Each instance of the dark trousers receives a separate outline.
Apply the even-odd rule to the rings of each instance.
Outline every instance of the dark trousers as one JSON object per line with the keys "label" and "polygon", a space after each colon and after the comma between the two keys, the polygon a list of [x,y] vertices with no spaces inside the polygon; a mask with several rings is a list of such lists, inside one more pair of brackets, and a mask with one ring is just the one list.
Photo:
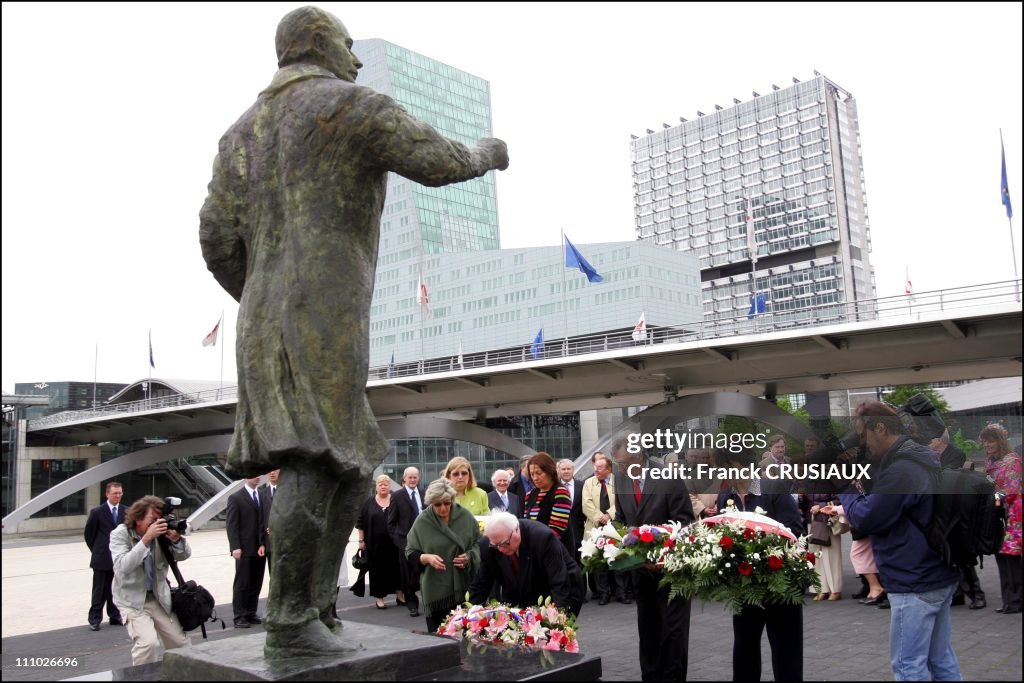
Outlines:
{"label": "dark trousers", "polygon": [[734,644],[733,651],[733,681],[761,681],[761,639],[766,626],[771,650],[774,681],[803,681],[803,642],[802,605],[792,606],[771,606],[763,609],[745,606],[740,614],[733,617]]}
{"label": "dark trousers", "polygon": [[959,604],[963,602],[965,596],[972,600],[985,600],[985,594],[981,587],[978,575],[974,566],[959,566],[960,576],[960,580],[956,587],[953,599]]}
{"label": "dark trousers", "polygon": [[400,584],[404,593],[407,608],[411,611],[417,611],[419,603],[416,592],[419,588],[420,566],[414,563],[405,556],[405,547],[404,545],[398,549],[399,553]]}
{"label": "dark trousers", "polygon": [[266,562],[264,557],[255,556],[244,556],[236,562],[235,575],[233,585],[233,598],[232,602],[234,618],[236,620],[257,616],[259,594],[262,588]]}
{"label": "dark trousers", "polygon": [[641,569],[632,572],[637,610],[637,619],[639,642],[639,657],[643,681],[681,681],[686,680],[691,601],[678,597],[668,602],[669,587],[658,588],[660,574]]}
{"label": "dark trousers", "polygon": [[998,568],[1004,611],[1020,611],[1022,607],[1022,557],[1018,555],[997,554],[996,559]]}
{"label": "dark trousers", "polygon": [[600,597],[606,596],[609,597],[623,598],[627,597],[627,581],[630,573],[618,571],[607,570],[590,574],[594,580],[592,587],[592,591]]}
{"label": "dark trousers", "polygon": [[91,605],[88,616],[88,623],[93,624],[98,624],[102,622],[104,603],[106,603],[107,614],[110,620],[119,620],[121,616],[112,599],[112,580],[114,575],[114,571],[93,570],[93,576],[91,596]]}

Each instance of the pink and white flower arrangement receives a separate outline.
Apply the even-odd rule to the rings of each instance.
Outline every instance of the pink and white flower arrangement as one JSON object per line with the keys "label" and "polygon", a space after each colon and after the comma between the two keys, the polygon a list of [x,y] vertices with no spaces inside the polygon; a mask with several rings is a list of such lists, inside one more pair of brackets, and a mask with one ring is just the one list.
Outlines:
{"label": "pink and white flower arrangement", "polygon": [[564,610],[555,607],[548,598],[535,607],[517,608],[495,602],[485,605],[472,605],[467,603],[456,608],[447,616],[438,629],[437,633],[457,640],[464,640],[477,644],[509,645],[537,649],[578,653],[579,645],[576,636],[575,617]]}

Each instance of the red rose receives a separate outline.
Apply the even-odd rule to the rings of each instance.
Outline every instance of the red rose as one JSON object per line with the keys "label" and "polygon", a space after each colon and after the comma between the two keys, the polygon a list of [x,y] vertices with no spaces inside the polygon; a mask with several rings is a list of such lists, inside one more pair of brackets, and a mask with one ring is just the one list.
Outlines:
{"label": "red rose", "polygon": [[778,570],[782,568],[784,563],[781,557],[774,556],[769,556],[767,561],[769,570],[774,571]]}
{"label": "red rose", "polygon": [[482,628],[486,628],[489,624],[489,620],[486,618],[482,618],[480,621],[480,627]]}
{"label": "red rose", "polygon": [[535,641],[534,637],[527,635],[524,640],[525,644],[530,645],[534,645]]}
{"label": "red rose", "polygon": [[666,538],[666,539],[663,544],[664,549],[665,548],[673,548],[676,544],[676,542],[670,538]]}
{"label": "red rose", "polygon": [[816,557],[814,553],[812,552],[808,552],[805,556],[807,561],[809,561],[812,565],[816,563]]}
{"label": "red rose", "polygon": [[745,561],[739,563],[737,569],[740,575],[745,576],[750,576],[753,571],[751,564]]}
{"label": "red rose", "polygon": [[609,538],[607,541],[607,545],[613,545],[613,546],[617,544],[617,542],[615,539]]}
{"label": "red rose", "polygon": [[639,536],[640,541],[644,543],[651,543],[654,539],[654,535],[649,531],[645,531],[647,532],[642,532]]}
{"label": "red rose", "polygon": [[688,539],[690,543],[695,542],[696,538],[694,535],[689,535]]}
{"label": "red rose", "polygon": [[719,542],[720,547],[727,551],[731,549],[734,543],[732,538],[728,536],[723,536]]}
{"label": "red rose", "polygon": [[751,540],[756,537],[756,533],[751,529],[745,529],[743,532],[743,537],[747,540]]}

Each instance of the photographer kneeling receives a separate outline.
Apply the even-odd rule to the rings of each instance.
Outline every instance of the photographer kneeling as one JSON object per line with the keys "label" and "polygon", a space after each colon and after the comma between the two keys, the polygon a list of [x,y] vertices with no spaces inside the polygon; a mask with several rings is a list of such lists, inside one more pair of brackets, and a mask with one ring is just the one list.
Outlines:
{"label": "photographer kneeling", "polygon": [[113,601],[121,612],[127,630],[134,643],[132,649],[132,664],[137,665],[158,661],[158,644],[170,649],[189,645],[190,641],[171,610],[171,593],[167,579],[168,563],[159,545],[162,536],[176,562],[189,558],[191,551],[187,540],[176,531],[169,529],[163,515],[165,508],[164,500],[155,496],[146,496],[133,503],[127,511],[124,524],[117,527],[110,535],[110,549],[114,567],[114,576],[112,585]]}

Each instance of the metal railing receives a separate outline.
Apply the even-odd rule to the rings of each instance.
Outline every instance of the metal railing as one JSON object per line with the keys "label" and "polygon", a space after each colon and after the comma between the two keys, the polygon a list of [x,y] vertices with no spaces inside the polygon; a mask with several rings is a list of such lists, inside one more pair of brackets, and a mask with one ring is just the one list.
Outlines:
{"label": "metal railing", "polygon": [[[527,344],[510,348],[464,354],[460,363],[456,355],[371,367],[368,373],[368,380],[383,380],[514,364],[537,360],[574,356],[669,343],[695,342],[739,336],[847,323],[897,319],[916,320],[926,314],[952,311],[1021,302],[1021,279],[1006,281],[849,302],[790,307],[787,301],[769,302],[769,310],[756,316],[740,315],[717,319],[688,321],[666,326],[648,327],[645,338],[633,341],[631,328],[609,332],[549,340],[540,345]],[[237,386],[211,390],[167,396],[76,411],[69,411],[31,420],[27,429],[35,430],[99,418],[115,414],[120,415],[199,404],[236,400]]]}

